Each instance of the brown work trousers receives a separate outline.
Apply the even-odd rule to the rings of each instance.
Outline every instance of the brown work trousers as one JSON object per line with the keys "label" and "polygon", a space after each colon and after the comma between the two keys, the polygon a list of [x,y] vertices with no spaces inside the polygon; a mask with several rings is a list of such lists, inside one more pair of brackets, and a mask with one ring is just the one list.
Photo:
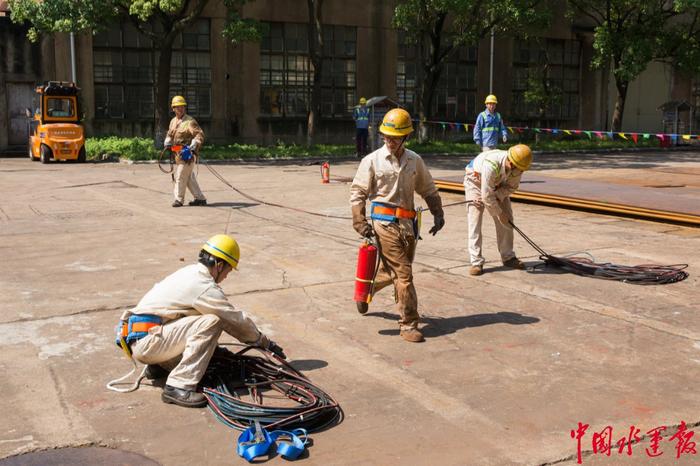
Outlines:
{"label": "brown work trousers", "polygon": [[374,293],[393,283],[395,292],[396,309],[400,316],[399,323],[400,329],[417,328],[419,320],[417,296],[413,281],[412,264],[415,254],[416,240],[413,234],[395,223],[384,225],[376,221],[372,223],[381,248],[380,266],[374,285]]}

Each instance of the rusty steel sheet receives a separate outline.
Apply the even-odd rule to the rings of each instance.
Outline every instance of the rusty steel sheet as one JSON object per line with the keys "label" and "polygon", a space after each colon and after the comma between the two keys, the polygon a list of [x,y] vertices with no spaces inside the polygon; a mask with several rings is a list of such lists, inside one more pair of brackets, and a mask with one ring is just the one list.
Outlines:
{"label": "rusty steel sheet", "polygon": [[[587,180],[556,178],[528,172],[522,179],[519,190],[512,195],[513,200],[614,214],[700,226],[700,210],[699,193],[697,189],[681,187],[674,187],[672,192],[664,192],[652,187],[644,187]],[[461,175],[434,179],[439,189],[455,192],[464,192]]]}

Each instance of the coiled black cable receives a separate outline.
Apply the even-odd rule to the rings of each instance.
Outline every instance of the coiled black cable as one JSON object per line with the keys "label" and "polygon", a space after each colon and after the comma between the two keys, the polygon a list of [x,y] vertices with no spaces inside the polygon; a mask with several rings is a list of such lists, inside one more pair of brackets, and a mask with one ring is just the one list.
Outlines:
{"label": "coiled black cable", "polygon": [[[328,394],[313,384],[302,374],[285,361],[259,348],[249,346],[236,353],[219,346],[214,353],[202,382],[203,392],[208,401],[208,406],[218,420],[224,424],[237,430],[244,430],[258,421],[263,428],[291,430],[304,427],[309,433],[326,429],[342,422],[344,414],[338,403]],[[253,349],[259,351],[262,356],[255,356],[244,354]]]}
{"label": "coiled black cable", "polygon": [[552,265],[579,275],[609,280],[613,280],[642,285],[667,284],[679,282],[687,278],[689,274],[685,270],[689,264],[657,265],[640,265],[630,266],[607,263],[597,263],[587,257],[558,257],[547,253],[522,232],[517,226],[510,222],[511,226],[540,254],[540,260],[544,261],[545,265]]}

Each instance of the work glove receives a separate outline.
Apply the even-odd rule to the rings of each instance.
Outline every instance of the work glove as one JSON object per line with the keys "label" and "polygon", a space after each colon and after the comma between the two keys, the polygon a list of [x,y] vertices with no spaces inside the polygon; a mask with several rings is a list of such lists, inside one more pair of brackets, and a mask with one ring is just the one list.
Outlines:
{"label": "work glove", "polygon": [[172,139],[169,137],[167,137],[164,142],[164,148],[168,149],[172,147]]}
{"label": "work glove", "polygon": [[479,198],[480,199],[475,199],[470,201],[471,204],[477,208],[481,208],[484,206],[483,201]]}
{"label": "work glove", "polygon": [[189,147],[192,152],[195,152],[199,146],[198,142],[195,140],[190,143]]}
{"label": "work glove", "polygon": [[501,223],[505,226],[510,226],[511,217],[505,212],[501,212],[497,217],[500,223]]}
{"label": "work glove", "polygon": [[502,138],[503,143],[506,143],[507,141],[507,136],[505,135],[503,135]]}
{"label": "work glove", "polygon": [[438,216],[434,217],[434,225],[429,231],[429,233],[435,236],[437,232],[441,230],[444,226],[445,224],[445,220],[443,216]]}
{"label": "work glove", "polygon": [[270,340],[267,350],[271,352],[280,358],[286,360],[287,358],[286,354],[284,352],[282,347],[281,347],[273,341]]}
{"label": "work glove", "polygon": [[374,236],[374,232],[370,224],[367,222],[365,214],[365,204],[358,204],[356,205],[352,205],[352,209],[353,227],[361,236],[366,238],[370,238]]}

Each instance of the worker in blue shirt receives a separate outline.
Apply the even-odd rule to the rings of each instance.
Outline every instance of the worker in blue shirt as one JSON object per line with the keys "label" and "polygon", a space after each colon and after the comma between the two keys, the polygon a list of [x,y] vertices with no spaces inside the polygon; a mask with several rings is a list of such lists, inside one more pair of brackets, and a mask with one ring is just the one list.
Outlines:
{"label": "worker in blue shirt", "polygon": [[503,143],[507,143],[507,130],[499,113],[495,111],[496,106],[498,102],[496,96],[491,94],[486,97],[485,101],[486,109],[478,115],[474,128],[473,135],[474,142],[483,149],[482,151],[492,150],[497,148],[499,134],[502,138]]}
{"label": "worker in blue shirt", "polygon": [[354,108],[353,115],[353,119],[355,120],[356,128],[356,155],[359,159],[369,152],[368,147],[369,108],[366,105],[366,99],[362,96],[359,101],[359,105]]}

